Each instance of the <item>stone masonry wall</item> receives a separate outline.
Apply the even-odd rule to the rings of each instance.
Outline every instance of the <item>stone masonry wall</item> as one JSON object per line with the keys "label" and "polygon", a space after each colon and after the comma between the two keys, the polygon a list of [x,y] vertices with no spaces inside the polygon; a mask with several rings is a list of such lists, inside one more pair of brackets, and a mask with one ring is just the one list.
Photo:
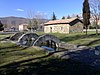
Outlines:
{"label": "stone masonry wall", "polygon": [[51,33],[49,32],[54,33],[69,33],[69,24],[55,24],[57,25],[52,25],[44,26],[44,32],[47,33]]}

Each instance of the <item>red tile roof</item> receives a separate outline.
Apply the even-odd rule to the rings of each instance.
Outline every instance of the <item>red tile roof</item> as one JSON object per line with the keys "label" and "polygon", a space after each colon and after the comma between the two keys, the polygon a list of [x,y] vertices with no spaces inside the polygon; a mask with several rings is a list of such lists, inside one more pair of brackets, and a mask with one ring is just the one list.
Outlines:
{"label": "red tile roof", "polygon": [[46,23],[43,24],[46,25],[59,24],[66,23],[66,24],[71,22],[79,18],[70,18],[72,19],[68,19],[56,20],[50,21]]}

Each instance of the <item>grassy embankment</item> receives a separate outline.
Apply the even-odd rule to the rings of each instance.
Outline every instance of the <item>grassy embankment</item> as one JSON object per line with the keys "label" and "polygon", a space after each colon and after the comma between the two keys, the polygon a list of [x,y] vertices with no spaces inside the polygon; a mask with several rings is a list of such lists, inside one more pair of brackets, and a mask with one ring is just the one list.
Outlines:
{"label": "grassy embankment", "polygon": [[[0,75],[6,75],[11,74],[20,75],[18,74],[23,75],[75,75],[73,74],[82,75],[99,75],[100,73],[100,71],[96,70],[92,67],[85,64],[70,60],[71,59],[65,60],[61,59],[53,56],[53,55],[50,56],[38,48],[31,47],[29,48],[23,48],[19,46],[18,46],[15,44],[8,42],[0,43]],[[94,39],[94,41],[98,39],[99,39],[100,35],[96,36],[94,34],[90,33],[89,32],[89,37],[85,37],[85,34],[77,33],[79,34],[68,34],[64,35],[66,34],[61,34],[60,34],[57,33],[52,35],[56,35],[58,37],[63,41],[70,43],[77,44],[86,44],[93,41]],[[97,45],[99,44],[99,40],[97,44],[97,42],[92,42],[94,43],[88,46],[91,46]],[[0,35],[0,38],[5,37],[4,35]],[[76,68],[77,66],[77,70]]]}
{"label": "grassy embankment", "polygon": [[83,63],[82,63],[68,59],[66,60],[55,57],[52,55],[50,56],[41,50],[38,49],[33,47],[28,48],[24,48],[17,46],[15,45],[17,44],[7,43],[3,43],[1,44],[0,42],[0,75],[9,75],[13,74],[14,75],[75,75],[73,74],[78,75],[96,75],[100,74],[100,71],[95,69],[95,68],[92,67]]}

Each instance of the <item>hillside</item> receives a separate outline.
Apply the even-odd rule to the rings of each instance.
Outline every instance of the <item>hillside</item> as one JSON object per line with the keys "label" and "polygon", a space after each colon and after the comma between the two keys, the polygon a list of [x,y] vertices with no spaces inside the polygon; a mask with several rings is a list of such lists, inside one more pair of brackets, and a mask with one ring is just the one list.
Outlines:
{"label": "hillside", "polygon": [[[12,28],[12,27],[16,27],[14,28],[18,29],[18,25],[25,23],[27,23],[28,22],[26,18],[21,17],[17,17],[11,16],[9,17],[0,17],[0,21],[4,24],[5,24],[6,29],[8,30]],[[42,23],[49,21],[46,19],[40,19],[39,22]]]}

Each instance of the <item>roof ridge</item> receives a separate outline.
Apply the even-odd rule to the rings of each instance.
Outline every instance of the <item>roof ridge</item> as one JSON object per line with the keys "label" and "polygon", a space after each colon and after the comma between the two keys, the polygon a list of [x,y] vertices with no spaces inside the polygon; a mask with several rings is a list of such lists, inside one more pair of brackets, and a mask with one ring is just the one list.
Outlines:
{"label": "roof ridge", "polygon": [[51,24],[64,23],[69,23],[75,20],[75,19],[79,19],[77,18],[72,18],[68,19],[64,19],[56,20],[52,20],[46,23],[43,24]]}

